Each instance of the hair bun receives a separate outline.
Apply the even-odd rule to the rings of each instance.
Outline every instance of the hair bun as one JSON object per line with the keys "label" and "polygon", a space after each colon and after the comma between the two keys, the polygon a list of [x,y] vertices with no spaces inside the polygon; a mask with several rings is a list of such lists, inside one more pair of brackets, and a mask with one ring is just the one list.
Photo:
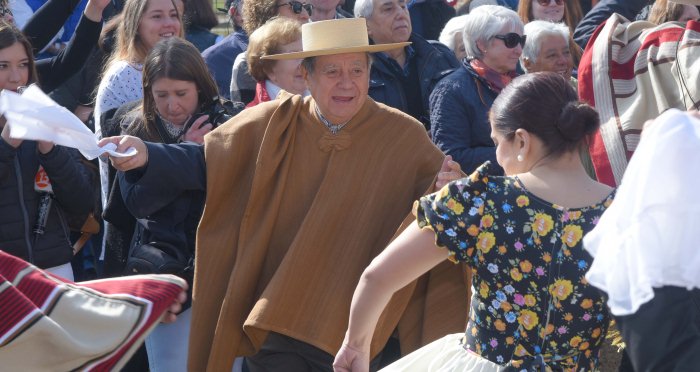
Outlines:
{"label": "hair bun", "polygon": [[564,106],[558,119],[556,125],[563,138],[568,142],[577,143],[587,136],[594,133],[599,128],[599,117],[597,112],[590,106],[584,103],[577,101],[571,101]]}

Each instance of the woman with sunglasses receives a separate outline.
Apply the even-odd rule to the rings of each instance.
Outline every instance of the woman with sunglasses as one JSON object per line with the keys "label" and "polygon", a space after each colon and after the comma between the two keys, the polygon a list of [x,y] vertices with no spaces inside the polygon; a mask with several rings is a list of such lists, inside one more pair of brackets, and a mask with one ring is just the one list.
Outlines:
{"label": "woman with sunglasses", "polygon": [[[313,6],[309,3],[292,0],[258,0],[254,1],[245,1],[243,5],[244,29],[249,36],[273,17],[283,17],[292,19],[297,21],[301,24],[309,22],[313,11]],[[247,52],[238,54],[233,64],[230,91],[232,101],[242,102],[247,104],[254,100],[257,84],[255,79],[249,72],[249,67],[247,61]]]}
{"label": "woman with sunglasses", "polygon": [[[524,24],[537,20],[541,20],[559,23],[564,23],[569,29],[572,36],[574,31],[582,17],[581,7],[578,0],[521,0],[518,7],[518,14]],[[573,58],[574,66],[578,66],[582,54],[582,50],[578,46],[573,40],[573,38],[569,38],[570,52]]]}
{"label": "woman with sunglasses", "polygon": [[[433,140],[440,149],[460,164],[462,170],[470,174],[478,166],[488,159],[496,165],[496,148],[491,137],[487,114],[499,92],[516,76],[516,70],[525,40],[522,21],[514,11],[501,6],[485,5],[475,9],[468,15],[462,32],[467,56],[462,62],[462,66],[441,80],[430,95],[431,133]],[[493,166],[496,172],[502,172],[499,166]]]}

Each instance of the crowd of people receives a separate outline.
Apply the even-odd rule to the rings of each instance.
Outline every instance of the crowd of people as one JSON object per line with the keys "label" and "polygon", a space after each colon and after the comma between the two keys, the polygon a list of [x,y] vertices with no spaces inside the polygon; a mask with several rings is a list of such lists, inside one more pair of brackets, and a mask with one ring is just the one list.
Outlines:
{"label": "crowd of people", "polygon": [[[609,335],[618,331],[625,343],[620,371],[687,371],[700,363],[700,255],[692,249],[692,234],[699,226],[692,194],[694,148],[700,144],[700,35],[700,0],[459,0],[226,0],[220,10],[228,16],[228,36],[215,33],[217,5],[208,0],[0,0],[0,91],[20,93],[35,84],[94,132],[97,144],[136,154],[85,159],[76,148],[13,136],[12,121],[0,116],[0,366],[24,369],[156,371],[601,371],[601,350]],[[64,315],[77,307],[81,317]],[[22,355],[36,349],[37,358]]]}

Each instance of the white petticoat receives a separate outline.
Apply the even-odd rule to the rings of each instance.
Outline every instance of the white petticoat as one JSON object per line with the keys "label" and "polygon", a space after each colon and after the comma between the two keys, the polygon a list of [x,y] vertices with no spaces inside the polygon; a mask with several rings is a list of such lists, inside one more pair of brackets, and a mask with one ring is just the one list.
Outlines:
{"label": "white petticoat", "polygon": [[465,349],[464,349],[460,341],[465,334],[462,333],[448,335],[429,344],[411,353],[381,370],[383,372],[415,371],[426,372],[501,372],[505,368]]}
{"label": "white petticoat", "polygon": [[700,288],[700,254],[698,234],[700,227],[700,120],[675,109],[664,113],[652,125],[645,128],[642,138],[627,168],[612,205],[602,216],[596,227],[583,238],[584,247],[595,258],[586,276],[589,283],[605,291],[609,297],[608,304],[613,314],[623,316],[635,313],[639,307],[653,298],[653,289],[665,286],[677,286],[689,289]]}

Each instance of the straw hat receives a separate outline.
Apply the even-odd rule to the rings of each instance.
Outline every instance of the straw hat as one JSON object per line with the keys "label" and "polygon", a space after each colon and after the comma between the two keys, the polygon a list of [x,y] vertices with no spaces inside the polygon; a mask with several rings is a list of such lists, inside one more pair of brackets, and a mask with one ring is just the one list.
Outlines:
{"label": "straw hat", "polygon": [[308,57],[337,54],[363,52],[380,52],[403,47],[411,43],[407,42],[385,44],[369,45],[366,21],[364,18],[347,18],[345,19],[338,19],[308,23],[302,25],[302,51],[264,56],[260,59],[272,59],[276,60],[293,59],[300,59]]}

